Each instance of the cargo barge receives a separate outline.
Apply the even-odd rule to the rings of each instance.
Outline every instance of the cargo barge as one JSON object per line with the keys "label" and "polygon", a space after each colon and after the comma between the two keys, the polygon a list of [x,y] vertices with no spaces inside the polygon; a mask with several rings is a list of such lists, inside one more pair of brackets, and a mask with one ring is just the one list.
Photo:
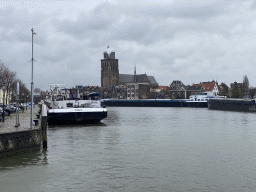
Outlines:
{"label": "cargo barge", "polygon": [[101,102],[102,106],[105,105],[105,106],[124,107],[195,107],[206,108],[208,107],[207,102],[208,101],[201,102],[203,101],[191,101],[183,99],[179,100],[163,99],[144,99],[138,100],[122,99],[118,100],[112,99],[103,99]]}
{"label": "cargo barge", "polygon": [[105,107],[101,107],[101,101],[97,99],[99,93],[94,92],[89,94],[87,99],[83,99],[84,98],[79,92],[79,90],[75,90],[78,92],[74,95],[79,95],[79,98],[75,98],[71,90],[66,89],[63,85],[59,84],[53,84],[50,89],[51,91],[50,97],[46,101],[48,104],[48,116],[47,120],[49,125],[57,124],[80,124],[95,123],[99,123],[103,119],[107,117],[107,110]]}
{"label": "cargo barge", "polygon": [[188,102],[187,104],[186,100],[180,100],[162,99],[144,99],[138,100],[122,99],[118,100],[110,99],[103,99],[101,103],[103,105],[107,106],[126,107],[188,107]]}
{"label": "cargo barge", "polygon": [[255,100],[241,99],[212,99],[208,100],[208,109],[215,110],[232,111],[249,112],[256,112],[255,105]]}

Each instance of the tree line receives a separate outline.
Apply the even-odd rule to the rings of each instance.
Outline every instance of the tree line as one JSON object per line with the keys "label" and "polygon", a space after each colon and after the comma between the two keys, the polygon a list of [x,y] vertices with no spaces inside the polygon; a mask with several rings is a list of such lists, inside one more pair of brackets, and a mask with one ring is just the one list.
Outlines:
{"label": "tree line", "polygon": [[13,71],[11,71],[9,67],[1,61],[0,62],[0,87],[1,89],[4,84],[8,85],[7,88],[7,95],[8,93],[11,97],[12,102],[14,102],[16,100],[17,88],[17,82],[19,82],[19,89],[20,100],[22,101],[31,99],[30,98],[30,92],[27,88],[23,81],[18,78],[17,77],[17,73]]}
{"label": "tree line", "polygon": [[249,80],[247,76],[246,74],[243,78],[243,83],[240,83],[234,82],[233,88],[232,86],[231,91],[230,97],[233,98],[255,98],[256,94],[256,87],[250,87],[249,84]]}

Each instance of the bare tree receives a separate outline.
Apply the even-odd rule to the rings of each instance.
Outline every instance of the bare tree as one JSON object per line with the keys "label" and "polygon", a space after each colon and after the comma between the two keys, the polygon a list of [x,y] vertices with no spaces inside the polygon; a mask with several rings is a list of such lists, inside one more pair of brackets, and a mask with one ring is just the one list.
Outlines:
{"label": "bare tree", "polygon": [[35,94],[40,95],[41,93],[41,89],[39,88],[35,88],[34,91]]}
{"label": "bare tree", "polygon": [[16,72],[14,72],[10,71],[9,67],[5,64],[2,62],[0,62],[0,84],[2,87],[2,84],[13,84],[11,83],[15,80],[16,76]]}
{"label": "bare tree", "polygon": [[[4,64],[1,60],[0,63],[0,88],[2,88],[3,84],[7,84],[8,85],[7,87],[6,94],[9,95],[12,93],[12,87],[13,89],[12,85],[16,78],[16,72],[12,72],[6,64]],[[8,99],[8,98],[7,96],[6,99],[6,103]]]}
{"label": "bare tree", "polygon": [[247,76],[246,74],[243,78],[244,89],[244,93],[247,93],[248,95],[249,91],[249,81]]}
{"label": "bare tree", "polygon": [[26,100],[30,99],[30,92],[27,88],[25,84],[20,79],[16,79],[15,82],[14,80],[11,86],[12,88],[12,100],[15,101],[15,97],[17,93],[17,81],[19,84],[19,93],[20,97],[22,100],[26,99]]}

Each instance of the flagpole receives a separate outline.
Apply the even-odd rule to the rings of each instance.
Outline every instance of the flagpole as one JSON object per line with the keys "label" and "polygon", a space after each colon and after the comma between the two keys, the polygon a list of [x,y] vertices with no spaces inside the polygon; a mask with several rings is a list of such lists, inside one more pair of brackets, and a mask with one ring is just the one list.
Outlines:
{"label": "flagpole", "polygon": [[33,126],[33,92],[34,88],[33,77],[33,60],[34,62],[33,55],[33,35],[36,35],[36,33],[34,33],[33,27],[31,30],[32,34],[32,67],[31,82],[31,110],[30,125],[31,130]]}

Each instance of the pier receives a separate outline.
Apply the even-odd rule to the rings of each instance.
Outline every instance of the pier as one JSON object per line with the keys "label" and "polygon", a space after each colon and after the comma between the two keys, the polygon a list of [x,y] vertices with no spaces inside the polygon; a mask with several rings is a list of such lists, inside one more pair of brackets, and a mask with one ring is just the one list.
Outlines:
{"label": "pier", "polygon": [[1,122],[0,125],[0,158],[8,155],[13,154],[36,147],[40,147],[42,142],[41,120],[37,114],[39,109],[37,105],[34,109],[33,118],[34,116],[34,125],[32,129],[30,127],[30,110],[19,111],[19,124],[21,125],[16,127],[16,114],[14,113],[9,116],[5,116],[5,122]]}

